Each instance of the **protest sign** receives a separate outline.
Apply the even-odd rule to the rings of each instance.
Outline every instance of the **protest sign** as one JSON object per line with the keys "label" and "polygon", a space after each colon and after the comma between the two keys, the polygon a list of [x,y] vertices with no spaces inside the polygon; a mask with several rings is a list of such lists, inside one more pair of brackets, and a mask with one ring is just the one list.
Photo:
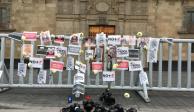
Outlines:
{"label": "protest sign", "polygon": [[92,70],[96,72],[102,72],[102,68],[103,68],[102,62],[92,62]]}
{"label": "protest sign", "polygon": [[66,70],[74,70],[74,58],[70,56],[68,56],[67,59]]}
{"label": "protest sign", "polygon": [[143,71],[142,70],[139,74],[139,80],[141,85],[145,84],[149,84],[148,80],[147,73]]}
{"label": "protest sign", "polygon": [[64,63],[65,62],[55,61],[50,61],[50,70],[53,71],[58,71],[62,72],[63,71]]}
{"label": "protest sign", "polygon": [[76,73],[74,76],[74,84],[79,83],[84,83],[85,81],[85,74],[81,73]]}
{"label": "protest sign", "polygon": [[79,45],[80,34],[78,33],[76,34],[74,34],[70,36],[69,43],[71,45]]}
{"label": "protest sign", "polygon": [[59,56],[58,57],[67,55],[67,47],[59,46],[55,46],[55,56]]}
{"label": "protest sign", "polygon": [[22,49],[22,55],[25,57],[32,57],[33,55],[33,45],[31,44],[23,44]]}
{"label": "protest sign", "polygon": [[95,42],[93,38],[86,38],[84,42],[84,47],[95,47],[96,46]]}
{"label": "protest sign", "polygon": [[86,71],[86,64],[81,63],[80,61],[76,61],[75,65],[75,69],[79,70],[80,72],[85,73]]}
{"label": "protest sign", "polygon": [[24,31],[22,35],[22,39],[26,41],[36,41],[37,37],[37,32],[30,32]]}
{"label": "protest sign", "polygon": [[129,45],[129,35],[123,35],[121,39],[121,44],[124,45]]}
{"label": "protest sign", "polygon": [[103,81],[109,81],[107,82],[111,81],[115,81],[115,71],[103,71]]}
{"label": "protest sign", "polygon": [[44,63],[43,58],[40,58],[30,57],[29,62],[30,63],[32,68],[43,68],[43,61]]}
{"label": "protest sign", "polygon": [[108,38],[108,45],[121,45],[121,35],[109,35]]}
{"label": "protest sign", "polygon": [[68,54],[71,55],[79,55],[80,53],[80,49],[82,48],[78,45],[69,45],[68,48]]}
{"label": "protest sign", "polygon": [[37,82],[40,84],[45,84],[46,83],[46,79],[47,71],[45,70],[40,70],[37,78]]}
{"label": "protest sign", "polygon": [[140,71],[144,68],[142,68],[142,64],[141,61],[129,61],[129,71]]}
{"label": "protest sign", "polygon": [[96,34],[96,44],[99,46],[103,46],[105,44],[106,40],[106,34],[102,33],[98,34]]}
{"label": "protest sign", "polygon": [[46,44],[50,42],[51,42],[51,38],[50,31],[44,31],[46,32],[41,32],[40,35],[41,44]]}
{"label": "protest sign", "polygon": [[38,45],[37,47],[37,51],[36,55],[46,55],[46,50],[47,52],[46,46],[42,45]]}
{"label": "protest sign", "polygon": [[147,59],[147,62],[156,63],[157,61],[158,50],[160,39],[155,38],[151,38],[148,45]]}
{"label": "protest sign", "polygon": [[129,49],[129,59],[139,59],[139,53],[140,55],[139,49]]}
{"label": "protest sign", "polygon": [[18,63],[18,69],[17,74],[18,76],[22,76],[25,77],[26,76],[27,64],[23,63]]}
{"label": "protest sign", "polygon": [[46,46],[46,58],[55,58],[55,46]]}
{"label": "protest sign", "polygon": [[115,46],[109,46],[108,55],[112,57],[110,58],[116,58],[117,51],[116,53],[117,50],[117,47]]}
{"label": "protest sign", "polygon": [[128,57],[129,56],[129,52],[128,49],[129,51],[128,47],[117,47],[117,57]]}
{"label": "protest sign", "polygon": [[129,36],[129,45],[133,45],[132,46],[136,45],[136,36]]}
{"label": "protest sign", "polygon": [[143,38],[138,38],[137,41],[137,46],[140,47],[144,48],[144,47],[148,46],[150,38],[151,37],[141,37]]}
{"label": "protest sign", "polygon": [[128,60],[117,60],[117,64],[116,68],[113,69],[122,70],[128,70],[129,65],[128,64]]}
{"label": "protest sign", "polygon": [[94,57],[93,54],[94,56],[94,51],[92,50],[85,50],[85,60],[89,60],[94,58]]}
{"label": "protest sign", "polygon": [[54,39],[54,42],[59,44],[63,44],[65,40],[64,35],[56,35]]}

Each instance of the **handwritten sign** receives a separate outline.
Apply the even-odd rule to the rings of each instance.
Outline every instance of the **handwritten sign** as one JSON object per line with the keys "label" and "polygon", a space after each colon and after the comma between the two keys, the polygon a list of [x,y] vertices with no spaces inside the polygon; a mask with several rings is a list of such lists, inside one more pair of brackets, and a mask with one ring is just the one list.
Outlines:
{"label": "handwritten sign", "polygon": [[30,32],[24,31],[22,36],[23,40],[28,41],[36,41],[37,36],[37,32]]}
{"label": "handwritten sign", "polygon": [[25,77],[26,76],[27,64],[23,63],[18,63],[18,69],[17,74],[18,76],[22,76]]}
{"label": "handwritten sign", "polygon": [[45,84],[46,83],[46,79],[47,71],[45,70],[40,70],[37,78],[37,82],[40,84]]}
{"label": "handwritten sign", "polygon": [[68,56],[66,66],[66,70],[74,70],[74,58],[70,56]]}
{"label": "handwritten sign", "polygon": [[140,82],[141,85],[145,84],[149,84],[148,80],[147,73],[143,71],[142,70],[139,74],[139,78]]}
{"label": "handwritten sign", "polygon": [[103,71],[103,81],[109,81],[107,82],[111,81],[115,81],[115,71]]}
{"label": "handwritten sign", "polygon": [[141,61],[129,61],[129,71],[140,71],[144,68],[142,68],[142,64]]}
{"label": "handwritten sign", "polygon": [[92,50],[85,50],[85,60],[88,60],[93,59],[94,51]]}
{"label": "handwritten sign", "polygon": [[85,81],[85,74],[81,73],[76,73],[74,76],[74,84],[79,83],[84,83]]}
{"label": "handwritten sign", "polygon": [[43,58],[40,58],[30,57],[29,62],[31,63],[31,67],[36,68],[43,68],[43,61],[44,63]]}
{"label": "handwritten sign", "polygon": [[117,47],[117,57],[128,57],[129,56],[129,52],[128,49],[129,51],[128,47]]}
{"label": "handwritten sign", "polygon": [[80,53],[80,49],[82,48],[78,45],[69,45],[68,48],[68,54],[71,55],[79,55]]}
{"label": "handwritten sign", "polygon": [[157,61],[157,56],[158,50],[160,39],[155,38],[151,38],[149,42],[147,56],[147,62],[156,63]]}
{"label": "handwritten sign", "polygon": [[129,49],[129,59],[139,59],[139,53],[140,55],[139,50],[139,49]]}
{"label": "handwritten sign", "polygon": [[50,70],[54,71],[58,71],[62,72],[63,71],[64,63],[65,62],[55,61],[50,61]]}
{"label": "handwritten sign", "polygon": [[109,35],[108,38],[108,45],[121,45],[121,35]]}

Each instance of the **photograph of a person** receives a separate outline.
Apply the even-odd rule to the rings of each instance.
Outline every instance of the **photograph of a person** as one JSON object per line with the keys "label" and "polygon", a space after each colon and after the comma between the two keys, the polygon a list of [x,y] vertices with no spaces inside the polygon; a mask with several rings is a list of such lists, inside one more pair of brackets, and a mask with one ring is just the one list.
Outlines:
{"label": "photograph of a person", "polygon": [[69,44],[78,45],[79,43],[79,37],[76,35],[72,35],[70,38]]}
{"label": "photograph of a person", "polygon": [[93,38],[89,37],[85,39],[84,46],[87,47],[95,47],[96,46]]}

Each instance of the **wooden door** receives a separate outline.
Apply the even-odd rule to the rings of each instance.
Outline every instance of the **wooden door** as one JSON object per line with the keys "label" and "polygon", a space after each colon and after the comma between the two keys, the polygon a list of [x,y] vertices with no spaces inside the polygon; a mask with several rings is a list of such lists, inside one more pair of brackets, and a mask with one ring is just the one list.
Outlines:
{"label": "wooden door", "polygon": [[95,37],[97,33],[99,33],[103,32],[107,35],[114,35],[115,33],[115,26],[113,25],[90,25],[89,28],[89,36],[94,37]]}

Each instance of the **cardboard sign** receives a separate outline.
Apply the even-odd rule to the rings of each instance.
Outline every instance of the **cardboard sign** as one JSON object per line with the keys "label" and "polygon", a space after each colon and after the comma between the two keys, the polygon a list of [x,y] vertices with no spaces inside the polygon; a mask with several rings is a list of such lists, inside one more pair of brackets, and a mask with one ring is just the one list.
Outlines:
{"label": "cardboard sign", "polygon": [[55,46],[46,46],[46,58],[52,58],[50,59],[55,58]]}
{"label": "cardboard sign", "polygon": [[116,69],[121,70],[128,70],[129,67],[128,62],[129,64],[128,60],[117,60],[117,64],[118,64],[116,68]]}
{"label": "cardboard sign", "polygon": [[85,93],[85,85],[81,83],[77,83],[75,84],[74,84],[72,92],[72,94],[80,93],[83,94]]}
{"label": "cardboard sign", "polygon": [[33,45],[31,44],[23,44],[22,49],[22,55],[25,57],[32,57],[33,55]]}
{"label": "cardboard sign", "polygon": [[92,50],[85,50],[85,60],[89,60],[94,58],[94,57],[93,54],[94,56],[94,51]]}
{"label": "cardboard sign", "polygon": [[100,46],[103,46],[105,44],[106,40],[106,34],[102,33],[98,34],[96,34],[96,44]]}
{"label": "cardboard sign", "polygon": [[129,71],[140,71],[144,68],[142,68],[142,64],[141,61],[129,61]]}
{"label": "cardboard sign", "polygon": [[157,58],[158,50],[160,39],[155,38],[151,38],[149,42],[147,56],[147,62],[156,63],[157,62]]}
{"label": "cardboard sign", "polygon": [[58,57],[67,55],[67,47],[59,46],[55,46],[55,56],[59,56]]}
{"label": "cardboard sign", "polygon": [[17,74],[18,76],[22,76],[25,77],[26,76],[27,64],[23,63],[18,63],[18,69]]}
{"label": "cardboard sign", "polygon": [[46,50],[47,52],[46,46],[42,45],[38,45],[37,47],[37,51],[36,55],[46,55]]}
{"label": "cardboard sign", "polygon": [[136,36],[129,36],[129,45],[133,45],[132,46],[136,45],[136,39],[137,41]]}
{"label": "cardboard sign", "polygon": [[129,52],[128,49],[129,51],[128,47],[117,47],[117,57],[128,57],[129,56]]}
{"label": "cardboard sign", "polygon": [[115,46],[109,46],[108,55],[112,57],[110,58],[116,58],[117,53],[116,50],[117,52],[117,47]]}
{"label": "cardboard sign", "polygon": [[71,55],[79,55],[80,53],[80,51],[81,47],[77,45],[69,45],[68,48],[68,54]]}
{"label": "cardboard sign", "polygon": [[54,42],[59,44],[63,44],[65,40],[64,35],[56,35],[54,39]]}
{"label": "cardboard sign", "polygon": [[85,74],[81,73],[78,73],[74,75],[74,84],[79,83],[84,83],[85,81]]}
{"label": "cardboard sign", "polygon": [[70,56],[68,56],[67,59],[66,70],[74,70],[74,58]]}
{"label": "cardboard sign", "polygon": [[44,63],[43,58],[39,58],[31,57],[30,56],[29,63],[31,63],[31,67],[34,68],[43,68],[43,61]]}
{"label": "cardboard sign", "polygon": [[28,41],[36,41],[37,37],[37,32],[28,32],[24,31],[22,37],[23,40]]}
{"label": "cardboard sign", "polygon": [[92,62],[92,70],[96,72],[102,72],[103,66],[102,62]]}
{"label": "cardboard sign", "polygon": [[46,79],[47,71],[45,70],[40,70],[37,78],[37,82],[40,84],[45,84],[46,83]]}
{"label": "cardboard sign", "polygon": [[109,81],[107,82],[111,81],[115,81],[115,71],[103,71],[103,81]]}
{"label": "cardboard sign", "polygon": [[70,36],[69,43],[71,45],[79,45],[80,34],[78,33],[76,34],[74,34]]}
{"label": "cardboard sign", "polygon": [[139,49],[129,49],[129,59],[139,59],[139,55],[140,55]]}
{"label": "cardboard sign", "polygon": [[50,61],[50,70],[53,71],[58,71],[62,72],[63,71],[64,63],[65,62],[55,61]]}
{"label": "cardboard sign", "polygon": [[46,32],[41,32],[40,35],[41,44],[46,44],[50,42],[51,42],[51,38],[50,31],[44,31]]}
{"label": "cardboard sign", "polygon": [[147,73],[143,71],[142,70],[139,74],[139,80],[141,85],[145,84],[149,84],[148,80]]}
{"label": "cardboard sign", "polygon": [[108,45],[121,45],[121,35],[109,35],[108,38]]}

